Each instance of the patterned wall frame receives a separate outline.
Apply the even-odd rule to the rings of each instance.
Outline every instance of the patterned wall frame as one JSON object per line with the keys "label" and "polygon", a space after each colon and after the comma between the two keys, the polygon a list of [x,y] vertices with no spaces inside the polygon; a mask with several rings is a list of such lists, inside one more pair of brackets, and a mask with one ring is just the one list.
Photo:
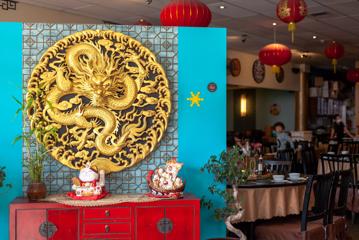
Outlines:
{"label": "patterned wall frame", "polygon": [[[172,112],[166,133],[156,150],[151,153],[144,161],[133,167],[117,173],[112,173],[107,177],[106,187],[113,193],[143,193],[147,191],[147,185],[145,179],[148,171],[162,164],[170,157],[178,155],[178,128],[177,124],[178,116],[177,112],[178,100],[178,80],[177,76],[178,68],[178,29],[169,27],[110,25],[67,24],[66,24],[23,23],[23,93],[25,97],[27,86],[27,82],[32,70],[46,49],[53,45],[57,41],[67,36],[76,32],[88,29],[111,30],[121,32],[134,38],[139,41],[153,52],[165,70],[169,81],[172,97]],[[50,194],[69,191],[71,187],[71,178],[77,175],[79,171],[68,168],[50,157],[45,161],[44,170],[44,181]],[[25,194],[29,181],[29,175],[26,167],[23,167],[23,191]],[[23,132],[29,132],[29,123],[26,118],[23,123]],[[26,149],[23,145],[23,160],[27,154]]]}

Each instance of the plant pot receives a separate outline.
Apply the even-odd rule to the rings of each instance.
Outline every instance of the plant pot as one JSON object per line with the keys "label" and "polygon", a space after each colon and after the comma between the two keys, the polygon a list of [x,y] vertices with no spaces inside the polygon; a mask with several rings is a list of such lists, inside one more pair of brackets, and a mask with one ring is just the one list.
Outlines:
{"label": "plant pot", "polygon": [[40,183],[30,183],[27,190],[27,196],[29,200],[34,201],[45,198],[47,194],[47,192],[46,185],[42,182],[38,182]]}

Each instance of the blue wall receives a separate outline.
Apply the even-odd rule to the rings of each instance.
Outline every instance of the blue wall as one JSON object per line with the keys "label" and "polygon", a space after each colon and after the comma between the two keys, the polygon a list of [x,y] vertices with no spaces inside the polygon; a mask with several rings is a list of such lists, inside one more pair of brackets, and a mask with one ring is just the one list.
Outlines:
{"label": "blue wall", "polygon": [[[265,129],[265,127],[271,126],[279,121],[283,122],[285,126],[287,131],[291,131],[295,130],[295,94],[294,92],[278,90],[260,89],[256,89],[256,107],[255,105],[256,112],[256,129]],[[278,104],[282,110],[278,116],[273,116],[270,112],[270,108],[274,104]]]}
{"label": "blue wall", "polygon": [[[212,181],[211,176],[198,172],[212,154],[218,154],[225,149],[226,137],[226,29],[194,28],[179,28],[179,54],[178,58],[179,64],[178,83],[179,91],[178,96],[179,108],[178,112],[179,120],[178,126],[179,150],[179,160],[185,164],[181,175],[187,180],[186,191],[201,197],[208,194],[207,187]],[[17,196],[22,195],[22,143],[12,144],[16,135],[21,134],[22,126],[21,117],[14,114],[19,105],[11,98],[14,96],[21,100],[22,96],[22,23],[0,23],[0,30],[2,34],[0,52],[0,78],[2,86],[0,101],[1,116],[0,121],[1,125],[0,132],[1,139],[0,152],[0,166],[6,166],[8,181],[13,184],[13,188],[5,194],[0,188],[0,239],[8,239],[8,217],[9,213],[8,204]],[[225,228],[223,222],[218,222],[213,219],[213,211],[201,210],[201,238],[206,239],[210,237],[225,237]],[[204,99],[199,108],[195,106],[191,108],[187,100],[192,90],[195,94],[199,91]],[[213,93],[208,92],[207,88],[208,82],[215,82],[219,89]],[[217,206],[223,204],[220,199],[209,196]]]}
{"label": "blue wall", "polygon": [[[194,194],[198,197],[205,195],[212,199],[216,206],[224,204],[218,199],[208,194],[208,187],[212,182],[212,177],[198,171],[207,161],[211,155],[218,154],[225,149],[226,145],[226,29],[200,28],[180,28],[179,31],[178,49],[179,53],[179,72],[178,77],[179,95],[179,110],[178,114],[179,118],[178,126],[179,154],[179,161],[184,163],[184,167],[182,171],[182,175],[187,182],[186,191]],[[212,237],[225,237],[225,228],[223,222],[214,221],[213,212],[203,209],[201,211],[201,239],[206,239]],[[200,92],[201,96],[204,100],[199,107],[195,106],[191,108],[189,103],[186,99],[190,96],[191,91],[195,93]],[[218,87],[217,92],[211,93],[206,89],[209,82],[215,82]]]}
{"label": "blue wall", "polygon": [[21,115],[16,116],[15,112],[20,106],[13,100],[13,96],[21,100],[22,98],[22,56],[21,52],[22,46],[22,23],[0,23],[0,30],[1,34],[0,43],[0,78],[1,88],[0,107],[1,111],[0,124],[0,166],[6,166],[7,182],[12,184],[13,188],[9,191],[5,193],[3,188],[0,189],[0,239],[8,239],[8,228],[9,204],[16,196],[20,196],[22,193],[22,143],[13,144],[14,138],[21,133],[22,126]]}

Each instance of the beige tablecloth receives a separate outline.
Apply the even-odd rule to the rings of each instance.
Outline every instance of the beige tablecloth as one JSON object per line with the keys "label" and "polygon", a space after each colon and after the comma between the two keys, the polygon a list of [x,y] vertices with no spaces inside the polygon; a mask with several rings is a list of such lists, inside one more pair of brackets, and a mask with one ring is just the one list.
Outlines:
{"label": "beige tablecloth", "polygon": [[294,214],[299,214],[302,209],[305,192],[306,185],[304,183],[303,185],[289,186],[278,187],[262,188],[239,188],[239,199],[245,212],[240,222],[253,222],[260,219],[270,219],[274,217],[282,217]]}

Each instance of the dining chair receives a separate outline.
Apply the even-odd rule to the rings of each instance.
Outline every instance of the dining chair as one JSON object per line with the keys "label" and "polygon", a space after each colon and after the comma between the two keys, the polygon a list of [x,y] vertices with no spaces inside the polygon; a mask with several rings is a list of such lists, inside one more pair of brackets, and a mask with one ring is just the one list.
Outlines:
{"label": "dining chair", "polygon": [[[354,181],[353,177],[353,173],[351,169],[340,171],[336,172],[338,181],[337,182],[337,186],[334,186],[334,190],[336,191],[336,200],[332,202],[332,206],[330,207],[334,210],[329,211],[328,220],[328,233],[329,239],[345,240],[347,236],[346,235],[348,227],[347,226],[346,215],[348,196],[349,189],[354,187],[353,182]],[[353,198],[348,200],[353,201]]]}
{"label": "dining chair", "polygon": [[302,148],[300,153],[301,157],[301,161],[303,166],[303,173],[306,175],[313,175],[317,174],[318,161],[315,155],[315,149],[313,145],[302,145]]}
{"label": "dining chair", "polygon": [[338,154],[340,155],[332,154],[321,154],[320,158],[322,171],[322,174],[330,173],[338,171],[348,170],[353,168],[353,156],[350,154]]}
{"label": "dining chair", "polygon": [[281,161],[291,161],[292,163],[291,170],[295,172],[301,172],[301,169],[302,167],[297,161],[296,155],[293,149],[284,149],[286,150],[281,150],[277,151],[276,160]]}
{"label": "dining chair", "polygon": [[352,146],[353,144],[353,140],[351,139],[346,139],[342,140],[342,141],[338,143],[338,148],[337,153],[339,154],[343,152],[344,151],[348,151],[346,152],[351,153]]}
{"label": "dining chair", "polygon": [[284,150],[279,150],[277,151],[277,155],[276,159],[279,161],[289,161],[293,162],[294,160],[294,153],[293,149],[286,149]]}
{"label": "dining chair", "polygon": [[357,140],[356,140],[352,142],[351,145],[350,153],[353,154],[359,154],[359,141]]}
{"label": "dining chair", "polygon": [[333,152],[335,154],[339,153],[338,152],[338,142],[336,141],[330,141],[328,144],[327,151],[325,152]]}
{"label": "dining chair", "polygon": [[[304,239],[308,240],[321,239],[327,239],[326,231],[326,227],[328,223],[328,217],[331,206],[335,196],[335,191],[332,190],[336,184],[337,178],[337,174],[331,173],[324,175],[310,175],[307,181],[303,204],[302,212],[300,217],[292,218],[286,218],[281,221],[269,222],[257,225],[255,230],[256,240],[289,240]],[[310,198],[314,195],[314,199]],[[312,201],[314,204],[312,208]]]}
{"label": "dining chair", "polygon": [[312,145],[313,144],[309,141],[303,140],[299,140],[301,141],[296,141],[297,146],[306,147],[308,147]]}
{"label": "dining chair", "polygon": [[352,222],[354,225],[356,217],[356,213],[359,213],[359,175],[358,177],[359,171],[359,154],[353,154],[352,157],[352,169],[354,177],[353,178],[353,188],[351,188],[350,187],[348,196],[350,200],[352,198],[353,200],[350,206],[350,210],[352,214]]}
{"label": "dining chair", "polygon": [[348,198],[353,200],[349,205],[350,206],[349,210],[351,211],[352,215],[352,223],[356,222],[355,221],[356,215],[359,211],[359,197],[358,193],[359,189],[358,177],[359,159],[359,154],[352,154],[341,155],[321,154],[321,165],[323,174],[338,171],[351,170],[353,175],[353,188],[349,188]]}
{"label": "dining chair", "polygon": [[287,174],[290,172],[291,172],[292,163],[291,161],[287,161],[269,160],[264,160],[264,164],[268,170],[272,173],[288,175]]}

